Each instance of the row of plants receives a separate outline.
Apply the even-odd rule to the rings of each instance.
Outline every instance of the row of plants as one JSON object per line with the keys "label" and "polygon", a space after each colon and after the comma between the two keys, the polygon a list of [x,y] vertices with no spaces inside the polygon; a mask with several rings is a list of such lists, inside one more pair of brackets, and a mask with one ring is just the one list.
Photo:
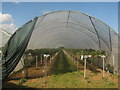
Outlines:
{"label": "row of plants", "polygon": [[[107,57],[106,54],[106,52],[102,50],[98,50],[88,49],[66,49],[67,52],[72,55],[75,56],[76,59],[78,57],[80,60],[81,55],[91,55],[91,57],[87,58],[87,65],[90,66],[89,69],[96,71],[94,68],[100,68],[102,69],[103,67],[103,59],[100,57],[103,55],[105,55],[106,56],[105,60],[105,69],[106,71],[109,70],[109,72],[113,73],[114,71],[114,67],[110,65],[110,64],[106,62]],[[82,62],[81,60],[81,64],[84,64],[83,60]],[[91,67],[92,67],[93,67],[92,69]]]}
{"label": "row of plants", "polygon": [[35,50],[30,49],[26,50],[25,53],[27,56],[30,52],[32,55],[33,56],[39,55],[42,54],[40,55],[46,54],[50,54],[51,55],[55,54],[58,50],[58,49],[47,48],[44,48],[40,49],[33,49]]}
{"label": "row of plants", "polygon": [[87,55],[96,56],[105,55],[106,57],[106,52],[104,50],[100,50],[86,49],[66,49],[66,50],[75,55]]}
{"label": "row of plants", "polygon": [[23,63],[28,63],[24,66],[29,67],[30,67],[30,66],[35,64],[36,60],[36,56],[37,56],[37,60],[40,61],[42,58],[42,62],[44,59],[44,54],[48,54],[51,55],[47,58],[48,60],[53,56],[54,56],[56,52],[58,52],[59,49],[58,48],[54,49],[56,48],[52,49],[54,48],[44,48],[40,49],[33,49],[35,50],[31,49],[26,50],[24,54],[25,54],[25,62]]}
{"label": "row of plants", "polygon": [[[91,58],[87,58],[86,66],[87,68],[88,69],[95,73],[101,72],[98,70],[97,71],[98,67],[96,66],[91,64],[91,63],[87,60]],[[72,56],[71,54],[71,57],[75,58],[73,59],[79,62],[82,66],[80,66],[80,69],[83,70],[84,68],[84,60],[81,60],[76,57],[77,56]]]}

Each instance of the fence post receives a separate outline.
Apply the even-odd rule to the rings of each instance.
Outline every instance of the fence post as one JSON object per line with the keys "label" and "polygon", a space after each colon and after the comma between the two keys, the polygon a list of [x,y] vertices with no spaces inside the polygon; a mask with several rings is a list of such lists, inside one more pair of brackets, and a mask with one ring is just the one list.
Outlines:
{"label": "fence post", "polygon": [[113,56],[113,65],[114,69],[113,73],[115,74],[115,58],[113,54],[112,58]]}
{"label": "fence post", "polygon": [[47,75],[47,57],[45,57],[45,78]]}
{"label": "fence post", "polygon": [[103,59],[103,78],[104,76],[104,57]]}
{"label": "fence post", "polygon": [[86,78],[86,56],[84,59],[84,78]]}
{"label": "fence post", "polygon": [[77,70],[78,72],[78,68],[79,64],[78,66],[79,62],[78,64],[78,58],[77,61]]}
{"label": "fence post", "polygon": [[105,65],[104,67],[105,63],[105,55],[101,56],[103,60],[103,79],[105,76],[104,75]]}
{"label": "fence post", "polygon": [[41,56],[41,65],[42,63],[42,54]]}
{"label": "fence post", "polygon": [[35,56],[36,58],[36,69],[38,65],[38,60],[37,56]]}

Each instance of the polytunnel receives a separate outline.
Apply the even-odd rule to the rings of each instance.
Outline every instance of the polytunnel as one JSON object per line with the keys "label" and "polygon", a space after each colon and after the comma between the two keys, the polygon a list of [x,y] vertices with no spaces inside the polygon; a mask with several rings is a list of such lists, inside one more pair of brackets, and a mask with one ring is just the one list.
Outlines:
{"label": "polytunnel", "polygon": [[[118,34],[110,27],[104,23],[97,19],[93,17],[80,12],[72,11],[54,11],[38,17],[36,17],[32,20],[28,22],[21,27],[11,36],[9,40],[4,47],[3,51],[2,62],[2,77],[4,78],[10,74],[14,69],[18,63],[26,48],[27,49],[31,49],[50,48],[55,48],[60,46],[64,46],[66,48],[73,48],[86,49],[103,50],[107,52],[108,58],[106,61],[112,65],[115,69],[116,72],[118,72]],[[114,56],[114,61],[113,59]]]}
{"label": "polytunnel", "polygon": [[4,47],[5,43],[7,42],[11,35],[11,33],[8,33],[6,30],[0,29],[0,34],[1,38],[0,43],[0,48]]}

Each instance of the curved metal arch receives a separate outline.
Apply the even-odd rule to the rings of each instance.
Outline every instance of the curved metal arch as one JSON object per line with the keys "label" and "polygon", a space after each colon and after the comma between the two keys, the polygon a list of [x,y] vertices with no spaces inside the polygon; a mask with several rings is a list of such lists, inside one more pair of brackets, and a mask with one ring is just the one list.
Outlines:
{"label": "curved metal arch", "polygon": [[[106,44],[109,49],[110,49],[109,46],[105,41],[104,39],[102,39],[102,37],[99,36],[100,39],[103,40],[103,42]],[[89,30],[90,32],[92,32],[93,34],[98,35],[92,31]],[[71,24],[74,24],[74,23],[71,23]],[[79,24],[77,24],[78,26]],[[76,24],[75,25],[76,25]],[[87,30],[88,30],[88,29]]]}
{"label": "curved metal arch", "polygon": [[[45,32],[46,34],[48,32],[52,32],[50,31],[55,29],[54,28],[58,29],[56,28],[61,28],[65,27],[66,29],[66,26],[57,26],[55,27],[49,28],[51,30],[47,30],[47,28]],[[87,34],[88,37],[91,38],[98,46],[98,44],[92,37]],[[79,29],[73,28],[75,30],[79,31]],[[44,33],[44,32],[45,31],[41,32],[42,33]],[[84,32],[81,30],[80,30],[80,31]],[[85,31],[84,34],[86,34]],[[69,27],[68,26],[68,28],[69,28]]]}
{"label": "curved metal arch", "polygon": [[[81,35],[73,31],[70,31],[78,35],[80,40],[81,37],[79,36]],[[86,41],[85,38],[84,41]],[[55,32],[54,31],[54,33],[55,33]],[[52,32],[52,34],[53,34],[53,33]],[[50,34],[49,33],[49,35],[50,35]],[[82,33],[82,35],[83,35],[83,34]],[[88,43],[87,42],[87,44],[88,44]],[[91,43],[91,45],[92,45],[92,44]]]}
{"label": "curved metal arch", "polygon": [[[53,32],[53,33],[49,34],[50,37],[54,36],[54,33],[58,33],[58,32]],[[82,38],[79,36],[79,39]],[[46,38],[49,38],[49,37],[46,37]],[[52,36],[50,36],[51,34]],[[85,39],[84,41],[86,41]],[[74,33],[77,34],[77,33]],[[77,38],[77,37],[74,37]],[[46,39],[44,38],[44,39]],[[60,32],[60,31],[59,31]],[[44,41],[44,40],[43,40]],[[88,43],[87,43],[88,44]],[[88,46],[87,46],[88,47]]]}
{"label": "curved metal arch", "polygon": [[[97,42],[88,34],[81,30],[80,30],[82,33],[87,34],[88,37],[90,38],[99,46]],[[73,29],[79,31],[79,29],[77,29],[73,27],[72,26]],[[69,28],[69,27],[68,26],[68,28]],[[70,28],[71,28],[71,27],[70,26]],[[79,33],[79,32],[78,31],[78,33]]]}
{"label": "curved metal arch", "polygon": [[[88,45],[86,44],[83,46],[88,47]],[[78,45],[81,46],[83,44]],[[58,40],[61,41],[63,40]],[[58,42],[57,40],[56,42]],[[74,38],[73,37],[73,39],[74,39]],[[53,40],[52,39],[52,41],[53,41]],[[54,39],[54,41],[55,41],[55,40]],[[74,44],[73,43],[73,45],[74,45]]]}
{"label": "curved metal arch", "polygon": [[[82,48],[84,48],[82,44],[78,45]],[[58,43],[60,41],[56,41],[53,43]]]}
{"label": "curved metal arch", "polygon": [[[73,31],[70,31],[78,35],[79,38],[82,38],[80,37],[80,34],[77,33]],[[49,32],[46,33],[49,33],[50,36],[50,33],[49,32],[51,32],[53,34],[53,33],[58,33],[58,32],[52,32],[54,29],[52,29],[52,31],[51,30]],[[84,39],[84,41],[87,41]],[[81,35],[83,35],[82,33]],[[87,43],[89,45],[89,43]],[[84,34],[84,35],[86,35]],[[90,43],[92,43],[90,42]],[[60,31],[59,31],[60,32]],[[92,38],[91,39],[92,39]],[[92,44],[91,44],[92,45]]]}
{"label": "curved metal arch", "polygon": [[[85,13],[79,11],[67,10],[58,10],[60,11],[55,11],[47,13],[41,16],[38,17],[46,16],[50,14],[63,12],[69,12],[74,13],[83,14],[84,15],[92,18],[99,22],[100,22],[106,26],[110,27],[111,29],[111,27],[107,25],[107,24],[100,20],[92,16]],[[115,32],[113,29],[112,30]]]}
{"label": "curved metal arch", "polygon": [[[43,19],[42,20],[44,19],[45,16],[49,15],[49,14],[52,14],[52,13],[57,13],[57,12],[70,12],[68,13],[67,23],[69,23],[68,20],[71,12],[74,12],[74,13],[80,13],[85,15],[88,16],[88,18],[90,18],[90,19],[93,18],[94,19],[109,27],[109,26],[102,22],[103,21],[97,20],[97,19],[89,15],[80,12],[76,12],[76,11],[54,11],[54,12],[51,12],[44,15],[43,15]],[[106,44],[109,49],[111,50],[111,48],[109,46],[103,38],[99,36],[98,33],[96,32],[97,34],[96,35],[98,36],[99,47],[101,48],[101,44],[100,44],[100,41],[99,38],[104,41],[103,42]],[[95,27],[93,26],[94,28],[95,29]],[[80,25],[78,24],[78,25]],[[93,32],[95,34],[94,32]],[[90,20],[91,21],[91,20]],[[41,22],[41,21],[40,21]],[[67,24],[68,25],[68,24]],[[93,24],[92,25],[93,25]],[[91,30],[90,30],[91,31]],[[96,31],[96,30],[95,30]]]}
{"label": "curved metal arch", "polygon": [[[109,46],[105,41],[106,40],[102,39],[103,38],[99,36],[100,39],[104,41],[103,42],[107,45],[107,47],[111,50]],[[69,22],[68,23],[80,26],[84,28],[86,28],[84,26],[77,24]],[[97,36],[99,35],[97,34],[91,30],[87,28],[85,29],[88,30]],[[56,26],[56,28],[57,28],[57,27]],[[91,37],[90,36],[90,38],[91,38]]]}
{"label": "curved metal arch", "polygon": [[7,31],[1,28],[0,27],[0,31],[4,33],[9,36],[11,36],[11,33],[7,32]]}
{"label": "curved metal arch", "polygon": [[55,11],[44,14],[45,15],[38,16],[38,19],[40,17],[44,17],[50,14],[56,13],[65,12],[76,13],[80,14],[79,13],[89,17],[92,18],[97,21],[101,23],[110,28],[111,28],[110,31],[113,31],[116,35],[118,34],[114,31],[116,30],[114,30],[109,26],[105,23],[98,19],[92,16],[82,12],[78,11],[66,10],[58,10],[60,11]]}
{"label": "curved metal arch", "polygon": [[101,46],[100,37],[97,30],[96,29],[96,28],[90,16],[89,18],[90,20],[94,29],[95,30],[98,37],[99,47],[101,50]]}
{"label": "curved metal arch", "polygon": [[[55,43],[51,42],[54,43],[52,45],[58,44],[60,41],[62,43],[63,41],[63,43],[67,41],[63,40],[59,40],[57,41],[53,42]],[[72,44],[73,47],[75,47],[75,44]],[[78,45],[82,48],[81,46],[83,45]],[[71,45],[70,43],[69,45]],[[69,44],[69,41],[68,42]],[[65,45],[65,44],[64,43],[64,45]]]}

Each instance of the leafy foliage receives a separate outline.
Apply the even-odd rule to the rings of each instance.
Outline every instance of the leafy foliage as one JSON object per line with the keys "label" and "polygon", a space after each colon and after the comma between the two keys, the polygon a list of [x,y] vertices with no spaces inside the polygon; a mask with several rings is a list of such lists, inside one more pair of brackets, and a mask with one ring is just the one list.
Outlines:
{"label": "leafy foliage", "polygon": [[88,55],[97,56],[102,55],[106,55],[105,51],[101,50],[97,50],[89,49],[65,49],[71,53],[72,53],[76,55]]}

